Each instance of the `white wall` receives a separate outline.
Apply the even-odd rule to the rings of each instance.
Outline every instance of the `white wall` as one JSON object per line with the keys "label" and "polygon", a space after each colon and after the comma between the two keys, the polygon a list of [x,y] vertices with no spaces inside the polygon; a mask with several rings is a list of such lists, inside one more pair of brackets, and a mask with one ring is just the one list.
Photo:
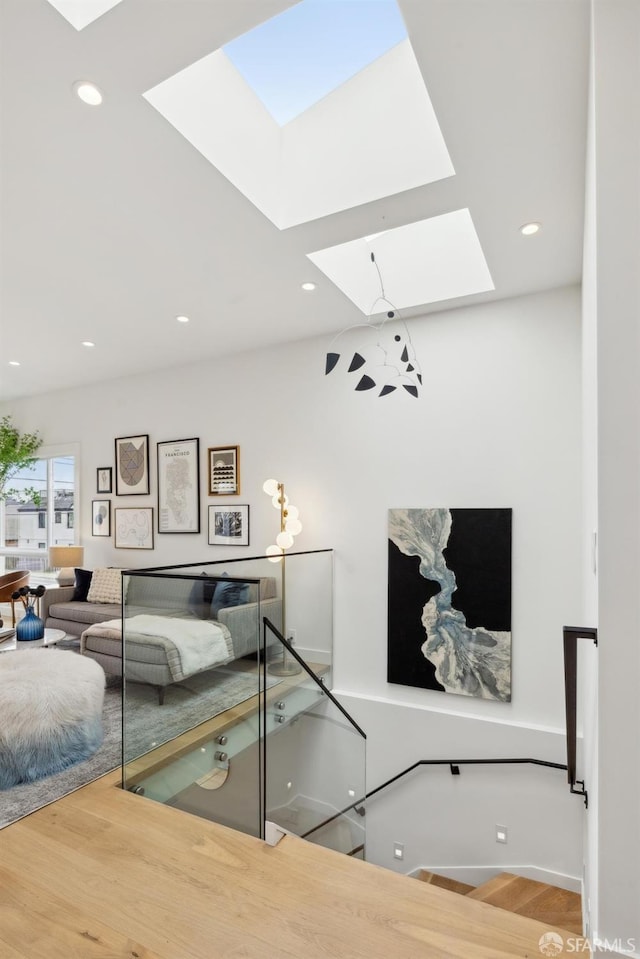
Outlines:
{"label": "white wall", "polygon": [[[349,373],[324,374],[325,340],[308,341],[261,352],[20,401],[7,407],[21,429],[40,428],[47,443],[81,441],[83,502],[78,517],[87,565],[145,566],[258,554],[273,540],[277,516],[261,487],[267,476],[283,480],[305,527],[295,544],[299,549],[335,548],[335,687],[360,704],[369,725],[369,786],[417,759],[449,751],[479,755],[526,755],[563,762],[564,711],[561,629],[581,616],[580,373],[580,297],[576,287],[432,315],[408,323],[425,381],[420,400],[398,393],[382,398],[354,391]],[[386,684],[387,511],[391,507],[513,507],[513,702],[505,704]],[[206,546],[205,518],[201,535],[157,535],[154,552],[115,551],[111,541],[90,537],[90,494],[95,488],[95,468],[113,462],[113,437],[149,432],[151,442],[200,436],[203,491],[207,446],[240,445],[241,502],[251,505],[251,544],[249,549]],[[111,497],[115,505],[155,505],[155,462],[152,454],[152,496]],[[394,727],[386,723],[385,708],[395,710]]]}
{"label": "white wall", "polygon": [[[593,40],[593,30],[591,42],[585,209],[582,297],[582,411],[583,467],[582,477],[583,505],[583,612],[579,626],[598,626],[597,531],[598,527],[598,492],[597,485],[598,463],[597,315],[596,217],[595,120]],[[578,718],[584,729],[583,767],[578,769],[577,776],[584,781],[589,799],[589,807],[585,819],[583,879],[583,917],[587,938],[593,938],[593,920],[598,914],[598,734],[598,649],[589,641],[580,640],[578,644]]]}
{"label": "white wall", "polygon": [[[576,798],[566,789],[566,774],[543,766],[490,766],[461,766],[459,775],[452,775],[448,766],[421,768],[411,774],[412,780],[399,783],[368,802],[366,813],[366,852],[368,860],[402,873],[413,872],[420,867],[476,886],[500,872],[509,871],[578,892],[581,861],[580,817],[576,815]],[[394,843],[404,844],[404,859],[400,862],[393,857]],[[498,825],[506,828],[507,843],[496,842],[496,829]]]}
{"label": "white wall", "polygon": [[599,652],[598,845],[598,910],[592,925],[600,939],[635,939],[635,954],[640,956],[640,763],[638,759],[638,735],[640,731],[640,591],[640,269],[640,141],[638,123],[640,115],[640,5],[634,0],[594,0],[595,125],[598,357]]}
{"label": "white wall", "polygon": [[[402,405],[370,400],[367,419],[363,419],[348,393],[342,393],[340,423],[326,415],[323,442],[333,449],[334,462],[344,464],[329,478],[331,502],[347,501],[341,541],[336,540],[336,633],[345,637],[336,650],[337,682],[342,690],[510,722],[534,723],[558,728],[563,723],[561,647],[561,626],[579,615],[580,552],[579,548],[580,498],[572,471],[579,467],[579,298],[576,290],[564,291],[433,316],[411,332],[425,379],[424,398]],[[388,507],[513,507],[513,703],[493,703],[388,685],[385,681],[386,653],[386,528]],[[346,465],[352,460],[356,487],[345,488]]]}
{"label": "white wall", "polygon": [[[451,777],[447,767],[417,770],[400,783],[367,803],[367,857],[382,865],[406,872],[422,866],[456,876],[463,881],[475,882],[472,870],[494,865],[494,874],[507,866],[518,867],[517,873],[543,879],[528,866],[550,872],[544,880],[575,890],[581,874],[582,800],[569,793],[565,771],[526,765],[516,769],[498,766],[461,767],[461,777]],[[457,716],[428,709],[347,696],[340,699],[368,735],[367,792],[420,759],[533,758],[559,763],[567,762],[564,734],[538,727]],[[495,824],[507,825],[510,837],[506,847],[495,843]],[[393,842],[405,843],[405,859],[402,863],[393,862]]]}

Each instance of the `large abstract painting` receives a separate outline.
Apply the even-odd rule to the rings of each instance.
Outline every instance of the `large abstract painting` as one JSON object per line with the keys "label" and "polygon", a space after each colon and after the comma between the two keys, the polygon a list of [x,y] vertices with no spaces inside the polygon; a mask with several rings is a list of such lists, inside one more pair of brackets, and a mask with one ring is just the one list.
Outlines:
{"label": "large abstract painting", "polygon": [[511,701],[511,509],[393,509],[389,510],[388,653],[388,682],[506,702]]}

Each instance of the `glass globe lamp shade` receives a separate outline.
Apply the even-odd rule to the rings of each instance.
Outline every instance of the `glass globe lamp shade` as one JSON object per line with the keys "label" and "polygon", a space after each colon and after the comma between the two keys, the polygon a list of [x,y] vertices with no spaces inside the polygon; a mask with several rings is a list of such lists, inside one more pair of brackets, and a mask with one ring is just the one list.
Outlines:
{"label": "glass globe lamp shade", "polygon": [[293,544],[293,537],[290,532],[283,531],[278,534],[276,538],[276,542],[278,546],[282,549],[290,548]]}
{"label": "glass globe lamp shade", "polygon": [[289,501],[285,493],[284,498],[280,493],[278,493],[272,497],[272,503],[275,509],[280,509],[282,504],[286,509]]}
{"label": "glass globe lamp shade", "polygon": [[270,478],[265,481],[263,485],[263,491],[272,497],[278,495],[278,481],[274,479]]}
{"label": "glass globe lamp shade", "polygon": [[297,520],[299,516],[299,511],[297,507],[293,505],[288,505],[287,509],[288,515],[288,520]]}
{"label": "glass globe lamp shade", "polygon": [[266,555],[269,561],[275,563],[280,562],[282,557],[282,549],[278,546],[274,544],[267,547],[266,551]]}
{"label": "glass globe lamp shade", "polygon": [[302,530],[302,525],[300,521],[296,518],[294,519],[287,519],[285,524],[285,528],[286,532],[294,536],[298,535]]}

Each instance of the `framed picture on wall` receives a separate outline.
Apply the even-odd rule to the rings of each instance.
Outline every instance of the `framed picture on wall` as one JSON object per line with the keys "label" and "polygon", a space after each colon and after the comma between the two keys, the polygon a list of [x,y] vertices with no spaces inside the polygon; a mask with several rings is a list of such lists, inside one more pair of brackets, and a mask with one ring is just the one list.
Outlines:
{"label": "framed picture on wall", "polygon": [[92,500],[92,535],[96,536],[111,537],[111,501],[107,499]]}
{"label": "framed picture on wall", "polygon": [[[392,508],[388,512],[387,671],[387,682],[446,693],[507,702],[511,701],[512,541],[512,508],[447,508]],[[430,612],[424,615],[426,597]]]}
{"label": "framed picture on wall", "polygon": [[208,448],[208,491],[209,495],[238,495],[240,491],[239,470],[239,446],[226,447]]}
{"label": "framed picture on wall", "polygon": [[158,490],[158,533],[200,533],[199,450],[199,440],[194,438],[182,440],[161,442],[157,444]]}
{"label": "framed picture on wall", "polygon": [[112,493],[112,467],[102,467],[97,468],[96,491],[98,493]]}
{"label": "framed picture on wall", "polygon": [[115,443],[116,495],[143,495],[149,493],[149,437],[145,434],[116,438]]}
{"label": "framed picture on wall", "polygon": [[114,529],[115,533],[114,544],[115,548],[130,549],[153,549],[154,545],[153,534],[153,507],[125,507],[114,509]]}
{"label": "framed picture on wall", "polygon": [[249,505],[234,505],[230,506],[208,506],[208,545],[249,546]]}

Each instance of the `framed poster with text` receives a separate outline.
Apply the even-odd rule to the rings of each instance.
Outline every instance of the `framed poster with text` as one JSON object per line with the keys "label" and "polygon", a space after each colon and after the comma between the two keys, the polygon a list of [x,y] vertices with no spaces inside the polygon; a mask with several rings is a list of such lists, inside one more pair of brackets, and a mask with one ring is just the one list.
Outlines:
{"label": "framed poster with text", "polygon": [[158,486],[158,533],[200,533],[199,454],[199,439],[193,438],[182,440],[159,442],[157,446]]}

